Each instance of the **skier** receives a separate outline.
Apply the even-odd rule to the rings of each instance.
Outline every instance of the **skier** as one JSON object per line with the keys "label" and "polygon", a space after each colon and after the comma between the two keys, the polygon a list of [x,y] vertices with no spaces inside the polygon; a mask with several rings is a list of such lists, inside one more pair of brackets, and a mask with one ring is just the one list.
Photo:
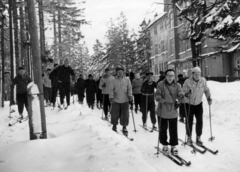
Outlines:
{"label": "skier", "polygon": [[146,74],[147,80],[144,81],[142,86],[141,89],[142,96],[141,99],[142,104],[141,105],[142,119],[143,123],[143,127],[145,128],[147,127],[146,123],[147,121],[147,117],[148,111],[150,111],[150,115],[152,124],[153,124],[152,128],[155,129],[157,129],[156,125],[155,127],[156,122],[155,111],[154,91],[155,87],[156,89],[156,84],[153,80],[152,75],[153,77],[153,73],[151,72],[149,72]]}
{"label": "skier", "polygon": [[73,70],[69,65],[69,60],[66,58],[64,61],[64,65],[58,67],[57,70],[57,75],[58,81],[60,84],[60,104],[61,102],[60,108],[63,108],[63,105],[65,96],[66,96],[67,106],[64,108],[67,109],[70,104],[70,74],[72,77],[73,82],[75,78],[75,75]]}
{"label": "skier", "polygon": [[93,109],[94,107],[95,98],[95,94],[97,91],[97,86],[95,80],[93,80],[93,76],[90,74],[89,73],[88,78],[85,82],[86,96],[87,103],[89,107],[89,108]]}
{"label": "skier", "polygon": [[80,104],[83,104],[84,99],[85,95],[84,96],[85,86],[85,81],[82,74],[80,74],[78,79],[77,82],[77,86],[78,100]]}
{"label": "skier", "polygon": [[194,67],[192,70],[192,76],[184,82],[183,86],[183,90],[187,98],[186,102],[186,108],[187,112],[186,113],[188,118],[186,121],[186,132],[188,137],[187,140],[187,144],[192,145],[192,137],[191,139],[192,134],[193,116],[195,116],[196,120],[196,143],[200,145],[204,144],[201,140],[202,131],[203,125],[203,111],[202,98],[204,93],[206,97],[209,105],[211,105],[212,101],[210,91],[207,85],[207,82],[205,78],[201,77],[201,69],[198,67]]}
{"label": "skier", "polygon": [[51,80],[52,85],[52,89],[51,102],[53,103],[53,107],[55,107],[55,105],[58,89],[59,91],[59,85],[57,77],[57,72],[58,64],[56,64],[58,63],[54,64],[54,68],[50,74],[49,77]]}
{"label": "skier", "polygon": [[115,79],[112,80],[109,87],[110,90],[109,95],[110,101],[112,105],[111,112],[111,122],[113,125],[112,130],[116,132],[117,132],[117,126],[119,118],[120,118],[120,123],[123,127],[122,130],[123,134],[127,136],[128,134],[127,127],[129,123],[129,101],[131,101],[133,100],[132,95],[132,89],[131,84],[129,79],[123,76],[124,72],[124,69],[120,67],[117,67],[116,70],[117,75],[116,75]]}
{"label": "skier", "polygon": [[136,114],[138,110],[141,109],[141,98],[142,94],[141,93],[141,89],[143,82],[144,81],[140,78],[140,74],[138,73],[136,74],[135,75],[135,79],[133,79],[132,84],[133,93],[134,97],[135,111]]}
{"label": "skier", "polygon": [[110,91],[109,87],[111,82],[114,78],[110,73],[110,71],[107,67],[107,69],[105,69],[105,73],[101,79],[99,84],[99,88],[102,90],[103,98],[103,110],[105,115],[105,119],[108,119],[108,112],[110,108],[110,104],[111,106],[109,99],[109,95]]}
{"label": "skier", "polygon": [[[179,108],[179,110],[180,122],[183,122],[184,123],[185,114],[184,109],[184,105],[182,102]],[[177,82],[181,85],[181,89],[182,88],[185,81],[186,80],[183,76],[183,74],[179,74],[178,77],[178,81]]]}
{"label": "skier", "polygon": [[27,90],[27,86],[31,81],[30,77],[26,75],[26,72],[24,68],[23,67],[19,67],[19,73],[13,80],[11,86],[17,85],[17,100],[18,110],[20,118],[21,119],[23,118],[23,114],[24,104],[26,109],[28,112],[28,99]]}
{"label": "skier", "polygon": [[[98,87],[96,96],[97,98],[97,108],[101,109],[102,107],[102,90]],[[98,86],[102,77],[100,76],[98,80],[96,81],[97,85]]]}
{"label": "skier", "polygon": [[47,106],[51,105],[51,101],[52,89],[52,84],[50,79],[49,76],[51,72],[51,69],[47,69],[47,71],[44,76],[43,79],[44,91],[44,95],[46,102],[46,106]]}
{"label": "skier", "polygon": [[165,73],[162,71],[160,71],[160,75],[158,80],[157,83],[158,85],[159,82],[164,80],[165,78]]}

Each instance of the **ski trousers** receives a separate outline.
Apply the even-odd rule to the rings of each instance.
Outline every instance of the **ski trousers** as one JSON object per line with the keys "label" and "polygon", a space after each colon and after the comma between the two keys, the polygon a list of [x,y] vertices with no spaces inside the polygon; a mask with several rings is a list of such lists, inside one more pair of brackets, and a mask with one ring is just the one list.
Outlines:
{"label": "ski trousers", "polygon": [[103,94],[103,110],[106,117],[107,117],[109,109],[110,109],[111,104],[109,98],[109,94]]}
{"label": "ski trousers", "polygon": [[147,96],[143,95],[142,94],[141,101],[142,103],[141,104],[142,120],[144,125],[147,121],[147,114],[149,110],[150,112],[150,116],[152,124],[155,124],[156,122],[155,110],[155,106],[154,95]]}
{"label": "ski trousers", "polygon": [[123,103],[118,103],[114,102],[116,103],[112,103],[111,114],[111,122],[113,125],[117,125],[118,123],[119,118],[120,120],[120,124],[124,127],[128,126],[129,122],[129,102]]}
{"label": "ski trousers", "polygon": [[27,93],[22,93],[24,94],[17,94],[17,101],[19,115],[20,114],[24,113],[23,112],[24,106],[24,104],[26,109],[28,112],[28,97]]}
{"label": "ski trousers", "polygon": [[62,82],[60,85],[60,101],[62,105],[64,103],[64,99],[66,95],[67,106],[68,105],[69,107],[70,103],[70,82]]}
{"label": "ski trousers", "polygon": [[134,94],[134,100],[135,108],[136,110],[141,109],[141,96],[143,95],[139,94]]}

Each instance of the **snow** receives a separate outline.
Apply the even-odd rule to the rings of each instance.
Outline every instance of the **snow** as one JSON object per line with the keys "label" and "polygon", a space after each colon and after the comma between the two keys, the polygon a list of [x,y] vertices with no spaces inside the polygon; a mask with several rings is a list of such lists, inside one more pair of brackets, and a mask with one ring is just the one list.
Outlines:
{"label": "snow", "polygon": [[232,24],[233,22],[233,17],[230,15],[229,15],[223,19],[223,21],[218,23],[214,28],[214,30],[218,30],[218,31],[222,29],[226,26],[228,26]]}
{"label": "snow", "polygon": [[229,49],[227,50],[223,50],[223,52],[230,53],[236,50],[240,45],[240,43],[237,44]]}
{"label": "snow", "polygon": [[[212,81],[207,81],[212,94],[213,103],[211,107],[212,113],[212,122],[214,141],[209,143],[208,138],[210,137],[209,116],[209,110],[205,97],[203,98],[204,112],[204,116],[203,120],[204,124],[202,139],[205,144],[210,148],[219,150],[218,156],[207,152],[205,155],[199,154],[191,154],[191,149],[180,145],[178,146],[179,154],[187,160],[191,160],[192,164],[190,167],[180,167],[176,165],[164,156],[160,154],[158,158],[154,155],[156,151],[153,146],[157,146],[158,132],[151,133],[147,132],[138,126],[142,124],[141,119],[141,113],[134,114],[136,125],[138,132],[134,134],[132,116],[130,119],[128,128],[129,132],[129,136],[134,138],[133,143],[123,136],[112,131],[110,126],[107,122],[100,119],[102,115],[102,111],[97,109],[91,110],[85,105],[73,104],[66,110],[52,109],[46,106],[46,115],[48,139],[29,141],[29,131],[28,122],[8,127],[9,120],[8,116],[9,110],[8,102],[5,102],[5,107],[0,110],[0,172],[17,172],[21,171],[28,172],[46,172],[53,171],[64,172],[68,171],[75,172],[81,171],[86,172],[98,172],[102,171],[117,172],[146,172],[175,171],[186,172],[190,171],[199,172],[205,171],[218,172],[224,172],[229,171],[234,172],[238,172],[240,168],[239,162],[240,156],[239,139],[240,131],[239,122],[240,118],[239,114],[240,108],[239,104],[240,100],[240,82],[224,83],[220,83]],[[178,123],[179,134],[179,138],[185,139],[185,128],[183,124]],[[17,118],[17,111],[11,115]],[[150,126],[150,119],[148,119],[148,126]],[[195,131],[192,138],[195,140]],[[122,129],[118,124],[118,130]],[[23,115],[26,116],[25,110]]]}
{"label": "snow", "polygon": [[234,23],[236,23],[240,24],[240,16],[239,16],[235,19]]}

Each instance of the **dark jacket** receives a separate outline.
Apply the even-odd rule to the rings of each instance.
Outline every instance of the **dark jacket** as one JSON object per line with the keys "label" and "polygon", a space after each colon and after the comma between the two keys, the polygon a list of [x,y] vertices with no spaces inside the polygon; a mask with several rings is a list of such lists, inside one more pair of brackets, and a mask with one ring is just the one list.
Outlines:
{"label": "dark jacket", "polygon": [[78,78],[77,83],[77,88],[78,94],[82,95],[84,98],[85,81],[83,78]]}
{"label": "dark jacket", "polygon": [[57,73],[57,69],[55,69],[50,73],[49,78],[50,78],[52,82],[52,86],[55,86],[58,82]]}
{"label": "dark jacket", "polygon": [[164,80],[165,79],[165,75],[160,75],[159,78],[158,82],[157,80],[157,86],[159,82]]}
{"label": "dark jacket", "polygon": [[95,81],[94,80],[90,80],[89,79],[85,80],[85,86],[87,99],[87,103],[89,104],[93,104],[95,100],[95,94],[97,91],[97,86]]}
{"label": "dark jacket", "polygon": [[144,81],[144,82],[141,88],[141,92],[143,95],[146,94],[152,94],[153,96],[154,92],[154,88],[156,88],[156,84],[153,80],[151,84],[148,83],[148,80]]}
{"label": "dark jacket", "polygon": [[186,78],[181,77],[177,79],[179,80],[177,81],[181,86],[182,88],[184,83],[186,79]]}
{"label": "dark jacket", "polygon": [[14,85],[12,86],[17,85],[17,94],[22,94],[27,93],[27,85],[32,81],[29,76],[26,75],[22,76],[19,74],[13,79],[12,85]]}
{"label": "dark jacket", "polygon": [[70,75],[72,75],[74,81],[75,77],[75,75],[73,70],[70,66],[66,67],[63,65],[61,67],[60,65],[57,69],[57,77],[58,81],[63,82],[70,82]]}

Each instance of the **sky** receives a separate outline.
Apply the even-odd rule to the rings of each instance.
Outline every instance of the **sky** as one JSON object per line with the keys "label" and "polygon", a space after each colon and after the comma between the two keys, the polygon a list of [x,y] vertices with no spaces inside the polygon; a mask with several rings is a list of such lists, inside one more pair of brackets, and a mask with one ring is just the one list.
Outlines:
{"label": "sky", "polygon": [[85,36],[84,40],[91,54],[93,52],[92,48],[97,39],[99,39],[101,43],[105,43],[104,36],[108,28],[109,22],[110,22],[110,18],[115,19],[120,16],[120,13],[123,12],[127,18],[127,22],[130,32],[133,28],[136,34],[139,30],[139,26],[144,18],[148,18],[153,16],[156,12],[161,13],[164,5],[157,5],[153,2],[162,2],[162,0],[86,0],[85,7],[85,12],[86,20],[90,21],[91,25],[82,26],[81,30]]}

